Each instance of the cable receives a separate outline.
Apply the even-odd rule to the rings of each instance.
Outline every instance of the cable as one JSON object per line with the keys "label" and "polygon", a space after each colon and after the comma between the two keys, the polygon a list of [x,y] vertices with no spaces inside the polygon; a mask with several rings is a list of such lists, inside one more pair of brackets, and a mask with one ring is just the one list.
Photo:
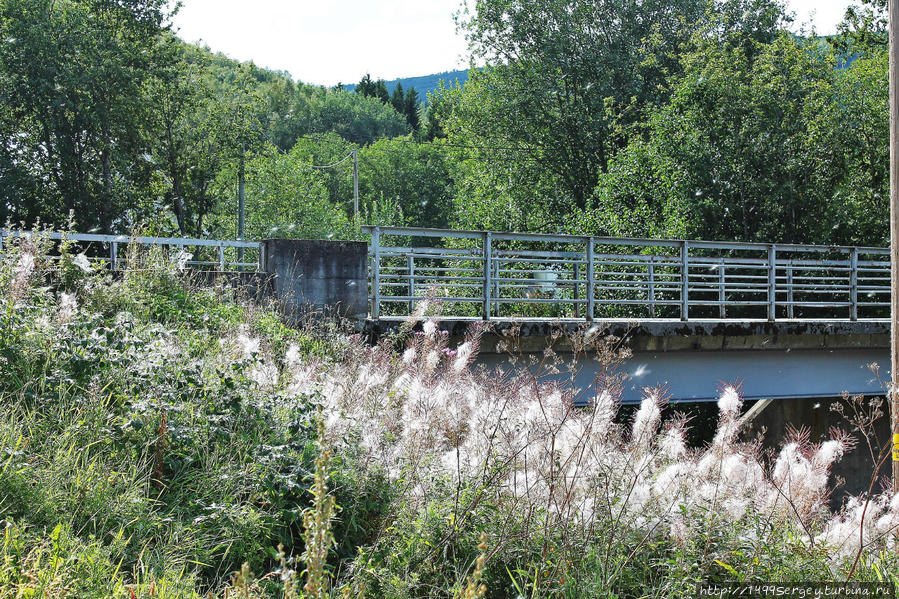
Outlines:
{"label": "cable", "polygon": [[329,165],[317,165],[299,162],[300,165],[306,166],[310,168],[317,169],[326,169],[334,167],[341,164],[351,157],[352,157],[353,153],[352,151],[343,158],[338,161],[333,163]]}
{"label": "cable", "polygon": [[385,141],[395,143],[402,143],[418,145],[429,144],[439,147],[447,147],[469,149],[492,150],[499,150],[534,153],[539,150],[534,148],[518,147],[490,146],[482,146],[466,144],[448,143],[438,143],[434,140],[428,141],[419,141],[396,138],[381,138],[374,143]]}

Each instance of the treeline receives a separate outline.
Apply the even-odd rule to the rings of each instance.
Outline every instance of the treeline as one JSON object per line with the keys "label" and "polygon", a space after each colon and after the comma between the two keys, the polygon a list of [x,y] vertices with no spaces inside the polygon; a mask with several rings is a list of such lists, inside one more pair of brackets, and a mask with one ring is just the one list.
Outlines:
{"label": "treeline", "polygon": [[[476,64],[464,86],[443,86],[424,103],[414,89],[392,91],[366,74],[352,92],[301,84],[287,75],[240,63],[178,40],[171,32],[164,0],[5,0],[0,11],[0,219],[61,224],[72,210],[79,230],[127,231],[141,225],[163,233],[235,237],[237,181],[243,171],[247,190],[247,238],[271,235],[351,237],[357,235],[359,222],[599,234],[805,242],[882,244],[887,240],[888,161],[886,24],[883,0],[851,8],[838,35],[827,38],[789,33],[789,18],[779,0],[521,0],[479,0],[476,11],[462,20]],[[352,215],[351,150],[359,150],[361,216]]]}

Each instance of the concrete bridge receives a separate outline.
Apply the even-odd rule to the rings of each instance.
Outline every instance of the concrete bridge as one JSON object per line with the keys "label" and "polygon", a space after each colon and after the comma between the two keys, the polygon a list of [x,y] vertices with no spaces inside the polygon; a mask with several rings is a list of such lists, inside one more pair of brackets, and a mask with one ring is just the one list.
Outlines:
{"label": "concrete bridge", "polygon": [[[867,366],[873,362],[889,367],[889,256],[886,248],[613,238],[379,227],[365,227],[372,239],[367,249],[369,293],[365,329],[374,337],[395,327],[426,300],[437,307],[445,329],[458,338],[473,320],[488,321],[494,333],[485,336],[483,362],[496,365],[504,359],[494,351],[504,329],[519,329],[525,350],[540,353],[550,343],[553,328],[573,329],[598,323],[633,349],[634,357],[624,366],[630,376],[622,400],[638,401],[642,386],[668,385],[674,401],[706,401],[716,398],[718,383],[742,381],[746,399],[784,399],[837,397],[844,391],[854,394],[882,394],[881,382]],[[596,374],[591,360],[584,360],[577,380],[585,384]]]}

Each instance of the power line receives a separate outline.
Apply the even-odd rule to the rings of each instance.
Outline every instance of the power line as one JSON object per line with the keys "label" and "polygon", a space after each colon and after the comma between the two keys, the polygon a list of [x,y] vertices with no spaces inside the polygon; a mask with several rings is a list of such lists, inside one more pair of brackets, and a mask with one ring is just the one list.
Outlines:
{"label": "power line", "polygon": [[381,138],[374,143],[385,141],[395,143],[401,143],[417,145],[429,144],[435,147],[446,147],[467,149],[494,150],[534,153],[540,151],[535,148],[500,146],[488,146],[452,143],[447,142],[439,143],[433,140],[429,141],[419,141],[397,138]]}
{"label": "power line", "polygon": [[339,160],[331,164],[327,165],[318,165],[301,162],[297,163],[310,168],[317,169],[325,169],[332,168],[341,164],[354,155],[352,150],[346,156]]}

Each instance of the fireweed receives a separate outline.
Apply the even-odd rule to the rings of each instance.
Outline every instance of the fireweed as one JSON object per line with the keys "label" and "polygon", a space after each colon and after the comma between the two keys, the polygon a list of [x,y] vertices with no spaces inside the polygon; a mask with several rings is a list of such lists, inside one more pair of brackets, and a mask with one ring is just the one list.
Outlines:
{"label": "fireweed", "polygon": [[[355,452],[364,463],[384,469],[408,502],[422,510],[440,487],[475,489],[510,517],[528,519],[532,530],[560,526],[585,536],[601,522],[649,541],[662,538],[682,546],[718,519],[721,524],[762,519],[768,528],[747,526],[740,533],[743,543],[762,543],[764,532],[786,527],[795,531],[795,545],[823,550],[836,577],[861,550],[872,554],[895,547],[895,532],[899,522],[899,499],[884,495],[851,499],[842,512],[834,515],[828,510],[830,469],[853,446],[850,436],[834,431],[831,439],[815,444],[805,434],[793,433],[771,463],[764,463],[759,443],[739,441],[742,401],[737,387],[723,386],[718,402],[719,420],[712,442],[702,449],[688,449],[685,437],[687,422],[680,417],[661,424],[666,401],[663,390],[648,388],[630,426],[616,423],[617,401],[614,385],[594,387],[594,399],[579,408],[573,400],[578,391],[564,384],[541,381],[525,369],[501,375],[470,366],[477,355],[481,329],[473,329],[461,345],[450,349],[437,321],[428,318],[398,359],[387,347],[356,346],[344,362],[327,364],[305,362],[289,354],[284,369],[288,395],[320,389],[329,438],[338,450]],[[466,518],[462,505],[454,521]]]}

